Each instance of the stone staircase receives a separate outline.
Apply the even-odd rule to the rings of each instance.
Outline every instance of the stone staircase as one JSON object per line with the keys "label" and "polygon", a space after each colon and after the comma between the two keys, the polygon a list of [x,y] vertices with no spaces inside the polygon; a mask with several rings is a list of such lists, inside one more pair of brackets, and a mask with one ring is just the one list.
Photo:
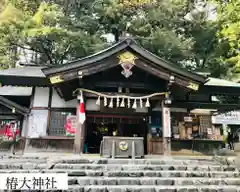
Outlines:
{"label": "stone staircase", "polygon": [[224,165],[216,161],[204,159],[169,158],[159,157],[159,159],[138,159],[134,160],[128,159],[110,159],[70,157],[65,157],[60,159],[54,160],[46,157],[42,158],[38,157],[33,157],[29,158],[25,157],[3,157],[0,160],[0,173],[18,172],[25,173],[45,173],[60,173],[67,172],[68,174],[69,191],[80,192],[240,192],[240,170],[233,165]]}

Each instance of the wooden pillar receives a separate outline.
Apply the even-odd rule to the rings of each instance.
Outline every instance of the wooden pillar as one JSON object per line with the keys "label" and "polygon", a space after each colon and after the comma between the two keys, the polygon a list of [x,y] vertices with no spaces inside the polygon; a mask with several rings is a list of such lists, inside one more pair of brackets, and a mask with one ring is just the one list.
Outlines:
{"label": "wooden pillar", "polygon": [[30,99],[30,107],[29,105],[30,112],[27,117],[27,123],[25,133],[25,138],[26,136],[25,141],[23,153],[28,150],[30,139],[28,138],[29,126],[29,120],[31,113],[31,111],[33,107],[34,98],[35,94],[36,87],[32,87],[32,91]]}
{"label": "wooden pillar", "polygon": [[78,99],[78,103],[76,108],[77,112],[76,110],[77,120],[77,127],[75,136],[74,141],[74,152],[80,154],[84,153],[83,152],[85,139],[85,123],[81,124],[79,121],[79,113],[80,101],[80,97],[76,98]]}
{"label": "wooden pillar", "polygon": [[164,155],[171,155],[171,125],[170,110],[169,108],[165,106],[164,101],[163,99],[162,101],[162,122],[163,138],[163,151]]}
{"label": "wooden pillar", "polygon": [[52,106],[51,108],[52,104],[53,92],[53,87],[49,87],[49,91],[48,106],[48,116],[47,125],[47,129],[46,132],[48,136],[50,132],[51,115],[51,110]]}
{"label": "wooden pillar", "polygon": [[153,153],[152,140],[152,134],[151,129],[152,119],[153,103],[150,99],[150,107],[148,109],[148,116],[147,121],[148,119],[147,128],[147,139],[146,137],[147,141],[147,154],[151,154]]}

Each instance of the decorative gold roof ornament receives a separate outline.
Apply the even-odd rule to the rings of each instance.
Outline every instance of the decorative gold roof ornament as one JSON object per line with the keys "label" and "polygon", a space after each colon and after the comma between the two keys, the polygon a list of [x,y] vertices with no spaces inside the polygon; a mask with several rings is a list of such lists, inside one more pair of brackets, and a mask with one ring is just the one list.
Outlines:
{"label": "decorative gold roof ornament", "polygon": [[64,82],[64,80],[60,77],[62,76],[58,75],[56,76],[50,77],[50,80],[51,84],[56,84],[57,83]]}
{"label": "decorative gold roof ornament", "polygon": [[199,85],[195,83],[189,82],[189,85],[187,86],[188,88],[193,90],[196,91],[199,89]]}
{"label": "decorative gold roof ornament", "polygon": [[135,64],[135,60],[138,59],[135,55],[128,51],[125,52],[118,56],[119,60],[119,64],[122,66],[123,70],[121,73],[123,75],[127,78],[128,78],[132,75],[132,71],[131,70]]}

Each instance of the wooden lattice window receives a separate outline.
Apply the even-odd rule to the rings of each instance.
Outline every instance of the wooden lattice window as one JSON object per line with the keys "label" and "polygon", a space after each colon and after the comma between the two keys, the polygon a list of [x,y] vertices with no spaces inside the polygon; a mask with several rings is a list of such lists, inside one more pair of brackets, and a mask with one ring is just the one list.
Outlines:
{"label": "wooden lattice window", "polygon": [[64,136],[66,133],[65,127],[66,121],[67,116],[71,114],[71,115],[75,115],[75,113],[73,112],[54,111],[51,111],[50,127],[49,131],[49,135],[54,136]]}

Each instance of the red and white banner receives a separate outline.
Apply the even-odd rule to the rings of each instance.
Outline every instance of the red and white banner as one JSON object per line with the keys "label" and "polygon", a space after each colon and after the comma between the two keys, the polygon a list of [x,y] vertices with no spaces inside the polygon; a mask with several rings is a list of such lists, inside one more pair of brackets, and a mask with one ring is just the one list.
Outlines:
{"label": "red and white banner", "polygon": [[83,124],[84,123],[86,119],[85,106],[83,98],[83,95],[81,91],[80,100],[79,112],[78,119],[79,123]]}

